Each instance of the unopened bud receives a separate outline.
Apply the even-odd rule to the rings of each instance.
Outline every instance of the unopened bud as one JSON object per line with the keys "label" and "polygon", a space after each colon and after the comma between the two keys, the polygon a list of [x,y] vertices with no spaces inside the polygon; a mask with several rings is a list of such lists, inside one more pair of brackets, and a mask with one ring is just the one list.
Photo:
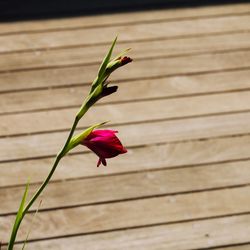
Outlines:
{"label": "unopened bud", "polygon": [[123,66],[133,61],[132,60],[130,57],[124,56],[125,57],[120,57],[115,59],[115,60],[110,61],[107,66],[105,73],[106,76],[110,75],[111,73],[122,66]]}
{"label": "unopened bud", "polygon": [[109,87],[104,87],[102,92],[101,97],[107,96],[117,91],[118,87],[119,86],[113,86]]}
{"label": "unopened bud", "polygon": [[120,59],[121,60],[121,64],[124,65],[128,64],[128,63],[132,62],[132,59],[129,57],[125,56]]}

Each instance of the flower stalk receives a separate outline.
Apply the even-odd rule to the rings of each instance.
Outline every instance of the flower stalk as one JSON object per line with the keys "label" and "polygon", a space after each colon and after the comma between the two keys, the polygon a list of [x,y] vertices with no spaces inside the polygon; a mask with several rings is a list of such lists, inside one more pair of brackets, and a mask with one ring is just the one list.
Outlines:
{"label": "flower stalk", "polygon": [[71,150],[80,144],[91,134],[93,130],[105,124],[105,122],[91,126],[84,131],[78,135],[74,136],[75,131],[80,120],[90,108],[92,106],[100,99],[117,91],[118,86],[113,86],[109,87],[106,81],[112,72],[122,66],[132,61],[129,57],[123,57],[124,52],[111,60],[111,56],[115,45],[117,40],[116,37],[112,44],[110,49],[104,59],[99,69],[97,78],[93,82],[89,93],[76,115],[75,119],[71,128],[68,136],[63,147],[58,153],[56,157],[53,165],[48,175],[44,181],[29,201],[25,207],[26,200],[28,191],[28,183],[26,186],[22,201],[20,205],[12,231],[8,247],[7,250],[12,250],[16,239],[17,233],[23,219],[31,207],[43,191],[48,184],[56,169],[62,158]]}

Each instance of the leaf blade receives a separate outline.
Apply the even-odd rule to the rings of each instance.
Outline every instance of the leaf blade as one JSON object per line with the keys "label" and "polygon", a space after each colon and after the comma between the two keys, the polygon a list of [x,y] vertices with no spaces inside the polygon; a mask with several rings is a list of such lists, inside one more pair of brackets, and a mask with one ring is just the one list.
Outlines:
{"label": "leaf blade", "polygon": [[11,234],[11,236],[10,241],[8,246],[8,250],[12,250],[14,245],[18,229],[23,218],[24,214],[23,214],[25,203],[27,199],[28,192],[29,186],[29,180],[26,185],[24,193],[18,210],[16,217]]}

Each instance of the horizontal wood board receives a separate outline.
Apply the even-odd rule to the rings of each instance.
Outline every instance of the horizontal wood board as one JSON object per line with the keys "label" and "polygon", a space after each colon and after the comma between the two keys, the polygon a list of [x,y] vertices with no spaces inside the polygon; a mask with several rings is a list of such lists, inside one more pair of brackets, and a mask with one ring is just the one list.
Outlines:
{"label": "horizontal wood board", "polygon": [[[76,113],[84,98],[113,37],[119,35],[118,43],[115,53],[128,47],[133,48],[129,54],[134,59],[133,63],[121,69],[111,76],[111,84],[119,84],[118,93],[103,99],[90,111],[79,125],[78,132],[90,125],[105,120],[112,120],[105,127],[119,130],[119,137],[128,149],[128,153],[108,161],[108,167],[96,168],[97,157],[84,147],[79,147],[62,161],[55,174],[50,185],[42,196],[42,206],[33,223],[33,229],[27,247],[31,249],[118,249],[139,249],[152,250],[171,249],[180,250],[213,249],[245,250],[250,248],[249,234],[250,230],[249,208],[250,180],[250,101],[250,5],[246,3],[195,8],[171,9],[46,20],[5,23],[0,24],[0,169],[0,239],[5,250],[16,210],[29,175],[31,184],[29,198],[48,173],[54,157],[62,145]],[[31,223],[37,202],[23,223],[15,249],[20,249]]]}

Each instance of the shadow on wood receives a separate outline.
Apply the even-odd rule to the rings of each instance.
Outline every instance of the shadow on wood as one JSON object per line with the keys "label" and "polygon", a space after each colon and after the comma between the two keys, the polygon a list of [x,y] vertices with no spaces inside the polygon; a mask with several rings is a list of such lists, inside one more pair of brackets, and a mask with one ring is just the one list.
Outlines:
{"label": "shadow on wood", "polygon": [[117,12],[129,12],[133,11],[154,9],[169,8],[195,7],[196,6],[207,5],[224,4],[233,3],[248,2],[248,0],[232,1],[234,0],[190,0],[192,1],[184,0],[140,0],[126,1],[122,0],[110,1],[95,0],[89,1],[75,0],[71,0],[70,3],[66,0],[56,0],[52,1],[48,0],[40,0],[36,1],[30,0],[25,1],[13,0],[8,1],[6,0],[2,0],[0,3],[0,21],[11,21],[33,19],[39,19],[54,18],[72,16],[88,15]]}

